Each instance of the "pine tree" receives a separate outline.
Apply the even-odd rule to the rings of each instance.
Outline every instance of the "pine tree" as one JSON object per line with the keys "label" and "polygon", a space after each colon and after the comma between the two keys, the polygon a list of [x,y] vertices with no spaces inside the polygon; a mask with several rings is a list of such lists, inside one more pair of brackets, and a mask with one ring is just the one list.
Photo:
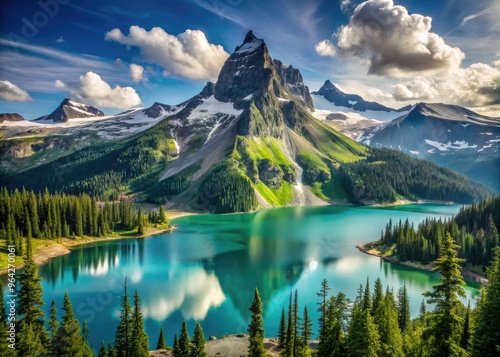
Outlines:
{"label": "pine tree", "polygon": [[85,343],[83,336],[81,334],[80,326],[78,321],[75,317],[70,299],[66,291],[64,297],[63,308],[64,314],[57,332],[57,340],[58,356],[63,357],[84,357]]}
{"label": "pine tree", "polygon": [[191,349],[191,357],[206,357],[207,355],[205,351],[205,340],[202,328],[199,322],[197,322],[194,332]]}
{"label": "pine tree", "polygon": [[287,326],[287,330],[286,334],[287,338],[286,341],[285,350],[282,354],[286,357],[290,357],[293,356],[295,340],[294,339],[295,336],[294,329],[295,324],[294,321],[293,305],[292,298],[292,293],[290,293],[289,302],[288,313]]}
{"label": "pine tree", "polygon": [[58,354],[57,332],[59,324],[58,320],[57,319],[57,313],[56,304],[55,300],[52,300],[49,315],[50,313],[48,323],[50,335],[50,350],[52,351],[52,355],[57,356]]}
{"label": "pine tree", "polygon": [[470,302],[469,300],[462,330],[462,333],[460,345],[466,352],[469,349],[471,332],[472,331],[471,320],[471,315]]}
{"label": "pine tree", "polygon": [[111,344],[108,344],[108,357],[118,357],[118,353],[116,349],[113,345],[113,344],[109,343]]}
{"label": "pine tree", "polygon": [[140,304],[140,298],[136,289],[134,296],[134,306],[132,314],[130,324],[131,322],[131,357],[149,357],[149,342],[148,337],[146,334]]}
{"label": "pine tree", "polygon": [[166,349],[167,349],[167,346],[165,340],[163,328],[160,328],[160,332],[156,348],[157,350]]}
{"label": "pine tree", "polygon": [[248,327],[248,331],[250,336],[249,339],[250,344],[249,345],[248,357],[261,357],[265,356],[265,350],[263,341],[264,339],[264,332],[262,316],[262,303],[259,292],[257,288],[255,288],[254,299],[249,309],[252,313],[251,321]]}
{"label": "pine tree", "polygon": [[177,357],[190,357],[191,350],[189,333],[188,333],[186,321],[184,319],[182,326],[180,337],[178,341],[178,353]]}
{"label": "pine tree", "polygon": [[139,208],[138,215],[138,223],[137,234],[140,235],[144,235],[145,233],[144,219],[143,215],[142,210],[143,209]]}
{"label": "pine tree", "polygon": [[401,331],[404,333],[410,324],[411,317],[410,312],[410,304],[409,297],[405,283],[398,291],[398,301],[397,305],[398,315],[398,325]]}
{"label": "pine tree", "polygon": [[500,341],[500,247],[496,247],[494,251],[491,267],[487,271],[487,275],[489,283],[481,289],[481,293],[478,303],[474,321],[474,331],[472,341],[471,355],[474,357],[481,357],[498,356]]}
{"label": "pine tree", "polygon": [[308,314],[307,306],[305,306],[304,309],[303,313],[303,317],[301,329],[301,346],[302,352],[298,355],[302,356],[309,355],[309,340],[311,339],[312,331],[312,323],[309,317],[309,312]]}
{"label": "pine tree", "polygon": [[100,351],[99,349],[98,356],[96,357],[109,357],[108,352],[106,348],[106,346],[104,342],[105,341],[102,341]]}
{"label": "pine tree", "polygon": [[167,220],[165,212],[163,205],[161,205],[159,211],[159,223],[163,223],[167,222]]}
{"label": "pine tree", "polygon": [[132,308],[129,302],[129,296],[127,290],[127,281],[125,278],[124,285],[124,294],[122,300],[120,314],[120,320],[116,330],[114,346],[116,347],[117,357],[131,357],[131,346],[132,320],[131,322],[132,314]]}
{"label": "pine tree", "polygon": [[374,288],[372,307],[372,316],[376,313],[378,306],[382,301],[384,297],[383,289],[382,284],[380,278],[377,278],[375,282]]}
{"label": "pine tree", "polygon": [[298,356],[299,354],[300,343],[299,338],[299,329],[300,319],[298,311],[299,311],[298,295],[298,291],[296,290],[295,289],[293,308],[293,345],[292,349],[293,353],[293,356]]}
{"label": "pine tree", "polygon": [[327,308],[327,304],[328,292],[330,288],[326,279],[324,279],[321,284],[321,288],[317,295],[322,300],[317,304],[319,305],[318,312],[320,312],[320,315],[318,323],[319,331],[319,336],[320,344],[322,340],[326,340],[326,328]]}
{"label": "pine tree", "polygon": [[377,357],[380,349],[380,337],[375,324],[369,310],[355,305],[353,309],[353,312],[348,331],[349,331],[347,341],[347,348],[348,356],[357,357],[357,356],[370,357]]}
{"label": "pine tree", "polygon": [[404,356],[402,335],[398,325],[398,313],[392,293],[388,292],[381,302],[379,304],[375,313],[374,320],[377,326],[380,337],[380,355],[390,357],[400,357]]}
{"label": "pine tree", "polygon": [[38,275],[38,269],[32,258],[31,238],[27,238],[27,244],[26,255],[24,258],[25,267],[24,271],[20,276],[18,282],[20,287],[18,293],[18,314],[22,315],[19,325],[20,336],[19,337],[20,353],[25,354],[29,352],[21,350],[23,345],[28,349],[30,348],[34,351],[38,351],[40,346],[44,346],[47,342],[47,337],[44,322],[44,314],[41,308],[44,304],[42,299],[43,295],[43,290],[41,284],[41,279]]}
{"label": "pine tree", "polygon": [[460,356],[466,353],[460,345],[460,336],[463,319],[456,312],[458,307],[463,306],[458,297],[465,297],[464,282],[462,277],[460,265],[464,260],[457,257],[457,248],[450,234],[446,233],[446,238],[443,244],[441,256],[435,261],[436,269],[441,275],[441,280],[440,284],[434,285],[432,291],[424,293],[424,296],[428,297],[427,303],[436,304],[429,320],[429,326],[425,331],[424,336],[432,338],[431,348],[430,352],[431,356]]}
{"label": "pine tree", "polygon": [[279,346],[280,349],[284,349],[286,345],[286,332],[287,334],[286,327],[286,319],[285,310],[283,306],[280,321],[279,328],[278,332]]}
{"label": "pine tree", "polygon": [[180,355],[180,348],[178,339],[177,334],[174,335],[173,348],[173,356],[175,357],[179,357]]}

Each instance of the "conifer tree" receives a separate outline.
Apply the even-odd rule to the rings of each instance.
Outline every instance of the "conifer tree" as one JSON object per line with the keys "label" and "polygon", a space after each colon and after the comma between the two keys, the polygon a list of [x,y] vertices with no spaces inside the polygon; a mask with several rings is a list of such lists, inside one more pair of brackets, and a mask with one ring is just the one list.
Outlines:
{"label": "conifer tree", "polygon": [[286,319],[285,310],[283,306],[280,321],[279,328],[278,332],[279,346],[280,349],[284,349],[286,345],[286,332],[287,334],[286,325]]}
{"label": "conifer tree", "polygon": [[112,345],[114,344],[109,343],[108,346],[108,357],[118,357],[118,354],[116,348]]}
{"label": "conifer tree", "polygon": [[99,350],[98,355],[97,357],[109,357],[108,352],[105,344],[102,340],[101,347]]}
{"label": "conifer tree", "polygon": [[174,335],[173,348],[173,356],[175,357],[179,357],[180,355],[180,348],[178,339],[177,334]]}
{"label": "conifer tree", "polygon": [[404,333],[410,324],[411,317],[410,312],[410,304],[409,297],[405,283],[398,291],[398,301],[397,305],[398,315],[398,325],[401,331]]}
{"label": "conifer tree", "polygon": [[282,354],[286,357],[291,357],[293,356],[295,340],[294,339],[295,335],[294,330],[294,324],[295,326],[294,319],[293,306],[292,297],[292,293],[290,293],[289,302],[288,313],[287,326],[287,330],[286,334],[287,338],[286,341],[285,350]]}
{"label": "conifer tree", "polygon": [[116,349],[117,357],[131,357],[131,345],[132,323],[131,319],[132,315],[132,308],[129,302],[129,296],[127,290],[127,279],[125,279],[124,284],[124,294],[122,298],[121,308],[120,313],[120,320],[116,330],[115,336],[115,340],[114,345]]}
{"label": "conifer tree", "polygon": [[380,350],[380,337],[372,317],[369,309],[363,309],[363,305],[360,306],[355,304],[353,308],[353,312],[348,331],[349,331],[347,339],[347,348],[348,356],[357,357],[357,356],[370,357],[377,357]]}
{"label": "conifer tree", "polygon": [[402,335],[398,325],[398,314],[392,293],[389,292],[378,305],[376,313],[375,311],[374,321],[377,326],[380,337],[380,355],[390,357],[400,357],[404,356]]}
{"label": "conifer tree", "polygon": [[265,356],[265,350],[263,341],[264,339],[264,332],[262,316],[262,303],[259,292],[257,288],[255,288],[254,299],[249,309],[252,312],[251,321],[248,327],[248,331],[250,336],[249,339],[250,344],[249,345],[248,357],[261,357]]}
{"label": "conifer tree", "polygon": [[312,331],[312,323],[309,317],[309,312],[308,314],[307,306],[305,306],[304,309],[303,313],[303,317],[301,329],[301,348],[302,352],[298,355],[300,355],[304,356],[309,355],[309,340],[311,339]]}
{"label": "conifer tree", "polygon": [[197,322],[194,332],[191,349],[191,357],[206,357],[207,355],[205,349],[205,340],[202,328],[199,322]]}
{"label": "conifer tree", "polygon": [[375,315],[376,312],[379,304],[381,303],[384,297],[383,289],[382,284],[380,278],[377,278],[375,282],[374,289],[374,291],[372,301],[372,315]]}
{"label": "conifer tree", "polygon": [[326,339],[325,335],[326,331],[327,305],[328,292],[330,288],[326,279],[324,279],[321,284],[321,289],[316,295],[322,299],[318,304],[319,306],[318,311],[320,314],[318,325],[319,329],[319,340]]}
{"label": "conifer tree", "polygon": [[462,330],[462,333],[460,345],[466,352],[469,349],[471,332],[472,331],[471,320],[471,313],[470,302],[469,300]]}
{"label": "conifer tree", "polygon": [[140,298],[136,289],[134,296],[134,307],[133,309],[130,324],[131,322],[131,357],[149,357],[149,344],[148,337],[146,334],[140,304]]}
{"label": "conifer tree", "polygon": [[156,348],[158,350],[163,349],[167,349],[167,346],[165,340],[163,328],[160,328],[160,332]]}
{"label": "conifer tree", "polygon": [[86,356],[85,351],[85,342],[83,337],[81,334],[80,326],[78,321],[75,317],[70,299],[66,291],[64,297],[63,308],[64,314],[57,332],[57,341],[58,357],[82,357]]}
{"label": "conifer tree", "polygon": [[184,319],[182,326],[180,337],[178,341],[178,357],[190,357],[191,351],[191,346],[189,334],[187,329],[187,325],[185,320]]}
{"label": "conifer tree", "polygon": [[144,218],[141,207],[140,209],[139,207],[138,216],[138,223],[137,234],[140,235],[144,235],[145,231]]}
{"label": "conifer tree", "polygon": [[460,265],[464,260],[457,257],[457,248],[450,234],[446,233],[446,238],[443,244],[441,256],[435,261],[436,269],[441,275],[441,282],[433,286],[433,290],[425,293],[424,296],[428,297],[427,303],[436,304],[434,310],[430,316],[429,322],[429,326],[425,331],[424,336],[432,338],[430,355],[435,356],[460,356],[466,353],[460,345],[461,329],[463,320],[457,313],[457,308],[463,306],[458,297],[465,297],[464,282],[462,277]]}
{"label": "conifer tree", "polygon": [[294,294],[293,313],[293,345],[292,349],[293,353],[292,355],[294,356],[298,356],[299,354],[300,343],[299,338],[299,329],[300,319],[298,311],[299,309],[298,296],[298,292],[296,289]]}
{"label": "conifer tree", "polygon": [[482,288],[476,311],[474,322],[474,331],[472,341],[471,355],[474,357],[483,357],[498,356],[500,344],[500,247],[496,247],[494,251],[492,265],[487,271],[487,276],[489,281],[487,285]]}
{"label": "conifer tree", "polygon": [[50,351],[51,349],[53,356],[57,356],[58,352],[57,347],[58,347],[57,338],[57,332],[59,324],[58,320],[57,319],[57,313],[56,304],[55,300],[52,300],[49,314],[49,318],[48,322],[50,337]]}
{"label": "conifer tree", "polygon": [[167,220],[165,212],[163,205],[161,205],[159,211],[159,223],[165,223]]}

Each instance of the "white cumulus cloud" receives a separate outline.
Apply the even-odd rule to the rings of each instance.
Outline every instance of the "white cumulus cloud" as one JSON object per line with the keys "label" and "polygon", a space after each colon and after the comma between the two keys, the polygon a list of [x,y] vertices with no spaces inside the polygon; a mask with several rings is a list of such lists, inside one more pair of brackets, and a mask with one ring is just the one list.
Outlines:
{"label": "white cumulus cloud", "polygon": [[0,80],[0,98],[6,101],[14,101],[23,102],[32,101],[33,99],[28,93],[11,82],[6,80]]}
{"label": "white cumulus cloud", "polygon": [[163,29],[159,27],[155,27],[148,31],[138,26],[131,26],[128,35],[123,34],[120,30],[116,28],[110,31],[105,34],[105,39],[109,41],[114,41],[124,45],[138,47],[145,60],[159,65],[163,67],[165,76],[171,73],[190,79],[197,80],[215,80],[217,77],[223,64],[229,55],[222,46],[209,43],[204,33],[198,30],[188,30],[176,36],[169,34]]}
{"label": "white cumulus cloud", "polygon": [[144,67],[141,66],[133,63],[129,65],[129,73],[134,83],[138,83],[143,80],[145,79],[143,75],[144,75]]}
{"label": "white cumulus cloud", "polygon": [[443,38],[431,31],[432,18],[418,14],[409,14],[405,7],[394,4],[393,0],[367,0],[356,7],[347,25],[341,27],[338,32],[337,52],[344,55],[367,59],[369,64],[368,74],[404,76],[431,71],[435,72],[460,67],[464,54],[460,49],[446,44]]}
{"label": "white cumulus cloud", "polygon": [[325,57],[329,56],[333,57],[336,53],[335,46],[328,40],[324,40],[315,45],[315,49],[317,53],[321,56],[325,56]]}
{"label": "white cumulus cloud", "polygon": [[457,68],[450,71],[444,75],[426,76],[419,76],[406,82],[393,86],[393,93],[394,99],[401,101],[409,100],[442,101],[469,106],[482,106],[496,104],[500,104],[500,61],[495,61],[490,65],[482,63],[475,63],[466,68]]}
{"label": "white cumulus cloud", "polygon": [[117,84],[114,88],[106,82],[97,74],[91,71],[79,77],[79,82],[64,83],[60,80],[55,80],[55,87],[65,89],[69,96],[73,99],[93,105],[103,107],[125,109],[127,109],[141,104],[141,99],[135,90],[131,87],[122,87]]}

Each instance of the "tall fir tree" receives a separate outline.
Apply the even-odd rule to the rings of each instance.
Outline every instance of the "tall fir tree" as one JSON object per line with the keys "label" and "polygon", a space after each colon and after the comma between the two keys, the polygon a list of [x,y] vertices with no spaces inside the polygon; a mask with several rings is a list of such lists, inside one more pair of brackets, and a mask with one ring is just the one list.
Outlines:
{"label": "tall fir tree", "polygon": [[85,341],[81,333],[80,325],[78,321],[75,317],[70,299],[66,291],[64,299],[62,310],[65,311],[57,332],[57,341],[58,357],[87,357],[85,345]]}
{"label": "tall fir tree", "polygon": [[284,349],[286,345],[287,332],[286,325],[286,318],[285,309],[283,306],[280,321],[279,328],[278,332],[279,346],[280,349]]}
{"label": "tall fir tree", "polygon": [[287,326],[287,330],[286,334],[287,336],[285,348],[284,352],[282,353],[284,357],[292,357],[293,355],[295,342],[294,337],[295,337],[294,326],[295,326],[294,319],[292,293],[290,292],[288,312]]}
{"label": "tall fir tree", "polygon": [[173,350],[172,348],[173,353],[173,357],[179,357],[180,355],[180,348],[178,339],[177,334],[174,335],[173,346]]}
{"label": "tall fir tree", "polygon": [[130,322],[131,326],[131,341],[130,350],[131,352],[130,357],[149,357],[149,342],[148,337],[145,331],[143,316],[141,311],[139,294],[136,289],[134,296],[134,305]]}
{"label": "tall fir tree", "polygon": [[363,309],[363,305],[355,305],[353,308],[353,312],[348,331],[347,344],[347,348],[348,356],[353,357],[361,356],[366,357],[377,357],[380,350],[380,337],[372,316],[369,309]]}
{"label": "tall fir tree", "polygon": [[207,355],[206,351],[205,350],[205,340],[202,328],[199,322],[197,322],[194,332],[191,349],[191,357],[206,357]]}
{"label": "tall fir tree", "polygon": [[377,326],[380,337],[380,346],[381,348],[379,353],[381,356],[394,357],[404,357],[402,336],[398,324],[398,313],[392,293],[388,292],[379,303],[374,317],[374,321]]}
{"label": "tall fir tree", "polygon": [[191,344],[189,335],[186,322],[184,319],[182,326],[181,333],[178,342],[178,356],[176,357],[190,357],[191,351]]}
{"label": "tall fir tree", "polygon": [[398,320],[398,324],[401,331],[405,332],[409,325],[411,320],[410,309],[410,302],[408,292],[405,283],[398,291],[397,301]]}
{"label": "tall fir tree", "polygon": [[127,291],[127,279],[125,279],[124,284],[124,294],[122,298],[120,314],[120,320],[116,330],[115,337],[114,345],[117,353],[117,357],[131,357],[131,350],[132,324],[131,320],[132,314],[132,306],[130,305],[128,292]]}
{"label": "tall fir tree", "polygon": [[330,289],[327,279],[323,279],[321,284],[321,288],[317,295],[321,300],[318,304],[319,305],[318,312],[320,312],[320,315],[318,323],[319,331],[319,337],[320,341],[326,338],[325,334],[326,332],[327,305],[328,293]]}
{"label": "tall fir tree", "polygon": [[255,288],[254,299],[249,309],[252,314],[250,323],[248,327],[249,336],[249,344],[248,357],[261,357],[265,356],[264,339],[264,331],[262,314],[263,312],[262,307],[262,303],[259,292],[257,288]]}
{"label": "tall fir tree", "polygon": [[309,342],[311,338],[312,332],[312,323],[310,319],[308,311],[307,306],[304,307],[301,329],[301,352],[298,354],[301,356],[309,356],[310,354]]}
{"label": "tall fir tree", "polygon": [[496,247],[494,251],[491,267],[487,270],[488,284],[482,288],[474,320],[474,329],[471,350],[472,357],[489,357],[498,356],[500,344],[500,247]]}
{"label": "tall fir tree", "polygon": [[165,341],[164,333],[163,328],[160,328],[160,332],[156,348],[158,350],[163,349],[167,349],[167,345]]}
{"label": "tall fir tree", "polygon": [[56,304],[55,300],[52,300],[49,315],[48,325],[49,329],[48,330],[50,334],[50,346],[49,348],[52,354],[52,355],[56,356],[58,355],[58,351],[57,332],[59,324],[57,317],[57,311]]}
{"label": "tall fir tree", "polygon": [[101,347],[98,352],[98,356],[96,357],[109,357],[108,352],[108,351],[104,342],[102,340]]}
{"label": "tall fir tree", "polygon": [[432,338],[429,354],[432,356],[463,356],[466,352],[460,345],[461,328],[464,320],[457,314],[457,310],[462,304],[458,297],[465,297],[464,282],[462,277],[460,264],[465,260],[458,258],[457,251],[458,247],[449,233],[447,233],[442,249],[442,255],[435,261],[436,269],[441,275],[441,282],[433,286],[433,290],[425,293],[424,296],[428,297],[427,303],[432,304],[436,304],[434,310],[430,316],[429,321],[429,326],[425,331],[424,336]]}

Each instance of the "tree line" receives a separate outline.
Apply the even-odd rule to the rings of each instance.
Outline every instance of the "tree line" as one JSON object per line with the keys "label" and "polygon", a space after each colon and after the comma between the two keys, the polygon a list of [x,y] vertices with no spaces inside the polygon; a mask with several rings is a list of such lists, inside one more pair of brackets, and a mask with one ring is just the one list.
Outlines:
{"label": "tree line", "polygon": [[491,193],[488,189],[474,181],[451,170],[439,166],[430,162],[413,158],[400,152],[388,149],[370,149],[370,153],[365,160],[342,164],[338,171],[338,176],[342,186],[348,195],[351,201],[356,202],[368,201],[387,202],[393,202],[402,197],[413,200],[420,199],[439,200],[469,203],[488,197]]}
{"label": "tree line", "polygon": [[415,261],[427,264],[441,256],[442,249],[447,231],[450,232],[460,246],[459,257],[465,259],[465,263],[473,267],[477,267],[483,271],[490,265],[494,249],[499,245],[500,215],[500,196],[495,196],[462,208],[454,218],[449,220],[433,219],[427,219],[415,229],[407,220],[403,223],[393,224],[390,220],[381,236],[379,243],[390,246],[395,246],[394,255],[401,261]]}
{"label": "tree line", "polygon": [[98,202],[96,198],[85,194],[78,195],[50,194],[46,189],[44,193],[24,190],[19,190],[9,193],[7,189],[3,188],[0,193],[0,230],[4,232],[7,245],[14,245],[19,253],[23,254],[26,238],[51,239],[79,237],[85,236],[102,237],[109,235],[116,231],[137,229],[139,235],[144,234],[145,228],[151,224],[160,224],[167,223],[164,209],[161,205],[158,211],[152,211],[147,215],[143,214],[140,208],[137,213],[132,203],[123,200],[118,202]]}

